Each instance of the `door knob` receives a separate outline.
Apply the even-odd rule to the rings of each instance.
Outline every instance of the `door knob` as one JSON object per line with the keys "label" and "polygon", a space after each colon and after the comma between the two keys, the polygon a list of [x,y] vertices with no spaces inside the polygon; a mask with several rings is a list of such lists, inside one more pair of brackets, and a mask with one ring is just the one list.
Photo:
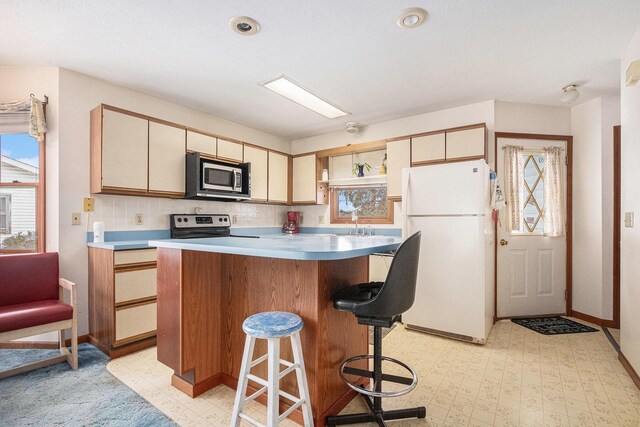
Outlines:
{"label": "door knob", "polygon": [[500,245],[503,246],[504,246],[508,245],[509,242],[507,240],[503,239],[500,240]]}

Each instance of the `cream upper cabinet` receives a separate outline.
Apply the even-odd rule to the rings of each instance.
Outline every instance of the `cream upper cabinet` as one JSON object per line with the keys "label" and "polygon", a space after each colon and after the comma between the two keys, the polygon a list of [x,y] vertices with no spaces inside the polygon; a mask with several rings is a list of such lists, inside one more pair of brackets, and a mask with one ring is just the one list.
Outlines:
{"label": "cream upper cabinet", "polygon": [[293,189],[292,203],[311,203],[316,204],[317,184],[316,159],[316,154],[307,155],[298,157],[294,157],[292,161],[292,172],[293,176],[292,182]]}
{"label": "cream upper cabinet", "polygon": [[241,162],[243,161],[243,145],[240,143],[229,141],[219,138],[218,137],[217,146],[217,157],[223,159],[227,160],[231,160]]}
{"label": "cream upper cabinet", "polygon": [[271,151],[267,153],[269,157],[268,170],[268,200],[272,202],[288,203],[288,156]]}
{"label": "cream upper cabinet", "polygon": [[454,131],[447,131],[446,136],[446,156],[447,160],[458,158],[477,157],[485,157],[485,127],[483,126],[464,130]]}
{"label": "cream upper cabinet", "polygon": [[217,137],[215,137],[191,131],[187,131],[187,150],[196,152],[200,152],[212,156],[216,156]]}
{"label": "cream upper cabinet", "polygon": [[411,164],[418,164],[445,160],[446,153],[445,132],[415,137],[411,137]]}
{"label": "cream upper cabinet", "polygon": [[246,145],[244,147],[244,159],[243,161],[251,164],[251,200],[267,201],[268,197],[268,190],[267,186],[268,180],[268,150]]}
{"label": "cream upper cabinet", "polygon": [[402,169],[410,167],[411,159],[411,154],[410,139],[404,139],[387,143],[387,198],[400,198],[402,195]]}
{"label": "cream upper cabinet", "polygon": [[183,194],[185,190],[185,129],[149,121],[149,191],[165,192],[172,193]]}
{"label": "cream upper cabinet", "polygon": [[103,112],[102,123],[102,163],[101,167],[102,175],[102,187],[113,187],[146,191],[147,185],[148,120],[137,117],[116,112],[105,108]]}

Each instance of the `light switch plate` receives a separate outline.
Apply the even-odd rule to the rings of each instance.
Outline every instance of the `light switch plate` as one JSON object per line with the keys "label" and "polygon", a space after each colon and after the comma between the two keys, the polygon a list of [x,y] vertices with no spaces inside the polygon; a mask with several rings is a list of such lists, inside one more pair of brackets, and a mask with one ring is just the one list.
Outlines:
{"label": "light switch plate", "polygon": [[325,223],[325,219],[324,215],[320,215],[318,218],[318,220],[319,224],[323,224]]}
{"label": "light switch plate", "polygon": [[81,213],[72,213],[71,221],[71,225],[81,225]]}
{"label": "light switch plate", "polygon": [[634,226],[634,212],[625,212],[624,219],[624,223],[625,227],[629,228],[633,228]]}

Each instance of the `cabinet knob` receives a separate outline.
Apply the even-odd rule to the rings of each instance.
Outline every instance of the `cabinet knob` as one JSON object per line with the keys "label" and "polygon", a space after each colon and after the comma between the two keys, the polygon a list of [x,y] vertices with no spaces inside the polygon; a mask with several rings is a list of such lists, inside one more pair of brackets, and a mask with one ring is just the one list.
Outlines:
{"label": "cabinet knob", "polygon": [[504,246],[508,245],[509,242],[507,240],[503,239],[500,240],[500,245],[503,246]]}

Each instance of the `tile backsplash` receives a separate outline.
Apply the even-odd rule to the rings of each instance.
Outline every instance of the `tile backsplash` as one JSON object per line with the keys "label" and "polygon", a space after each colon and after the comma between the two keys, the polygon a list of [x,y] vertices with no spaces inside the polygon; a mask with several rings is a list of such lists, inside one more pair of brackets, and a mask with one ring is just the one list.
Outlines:
{"label": "tile backsplash", "polygon": [[[286,218],[286,213],[292,207],[274,205],[196,200],[174,199],[103,195],[94,195],[95,207],[89,218],[89,228],[95,220],[105,222],[105,231],[150,230],[158,230],[169,229],[169,214],[194,213],[197,207],[201,208],[203,213],[228,214],[237,220],[233,226],[242,227],[273,226],[281,226]],[[143,214],[143,224],[138,226],[135,222],[136,214]]]}

